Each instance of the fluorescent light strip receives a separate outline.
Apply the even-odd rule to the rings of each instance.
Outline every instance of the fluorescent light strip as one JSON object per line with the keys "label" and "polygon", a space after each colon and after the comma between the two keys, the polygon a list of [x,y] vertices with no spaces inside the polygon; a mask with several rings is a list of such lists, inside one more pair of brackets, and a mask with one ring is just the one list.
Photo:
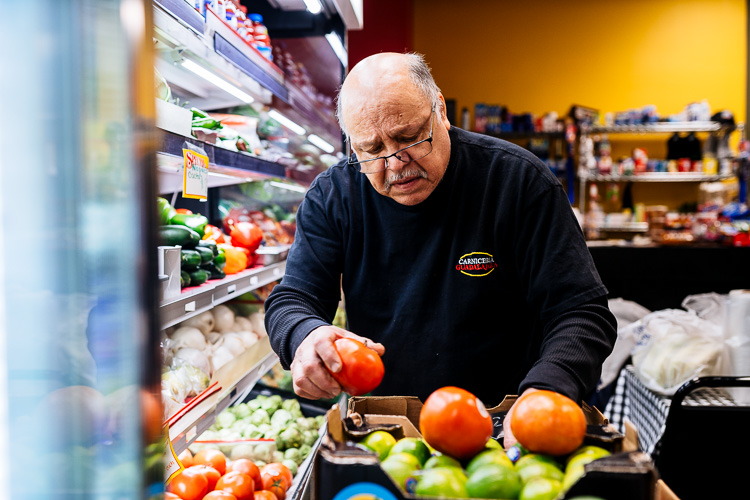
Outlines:
{"label": "fluorescent light strip", "polygon": [[308,141],[325,152],[328,153],[333,153],[335,150],[334,146],[333,146],[318,136],[314,134],[310,134],[308,137]]}
{"label": "fluorescent light strip", "polygon": [[317,14],[322,10],[322,6],[319,0],[304,0],[304,2],[306,6],[308,11],[313,14]]}
{"label": "fluorescent light strip", "polygon": [[239,99],[248,104],[256,101],[253,97],[211,72],[189,59],[184,59],[181,64],[185,68]]}
{"label": "fluorescent light strip", "polygon": [[348,62],[348,55],[347,51],[342,42],[339,36],[335,32],[331,32],[327,34],[326,33],[325,37],[340,60],[345,67],[347,66]]}
{"label": "fluorescent light strip", "polygon": [[270,181],[269,184],[276,187],[293,191],[303,193],[307,190],[305,188],[300,186],[282,183],[275,181]]}
{"label": "fluorescent light strip", "polygon": [[269,116],[283,125],[295,133],[299,135],[304,135],[306,131],[304,128],[299,125],[275,110],[273,109],[268,112]]}

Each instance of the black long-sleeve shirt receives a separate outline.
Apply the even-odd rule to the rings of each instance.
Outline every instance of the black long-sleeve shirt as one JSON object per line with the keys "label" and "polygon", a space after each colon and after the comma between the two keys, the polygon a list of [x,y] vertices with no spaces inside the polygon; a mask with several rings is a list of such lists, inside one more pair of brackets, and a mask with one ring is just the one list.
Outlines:
{"label": "black long-sleeve shirt", "polygon": [[266,301],[266,323],[273,348],[287,368],[298,346],[313,329],[332,322],[343,285],[349,331],[384,344],[385,377],[374,395],[415,395],[425,400],[433,390],[450,384],[474,392],[488,407],[499,403],[506,394],[517,394],[529,387],[556,390],[578,401],[596,387],[602,363],[613,347],[617,323],[607,307],[606,294],[561,184],[541,161],[524,149],[510,143],[454,128],[450,128],[451,156],[444,178],[424,202],[409,207],[376,193],[365,176],[343,162],[316,177],[297,213],[297,233],[288,258],[285,276]]}

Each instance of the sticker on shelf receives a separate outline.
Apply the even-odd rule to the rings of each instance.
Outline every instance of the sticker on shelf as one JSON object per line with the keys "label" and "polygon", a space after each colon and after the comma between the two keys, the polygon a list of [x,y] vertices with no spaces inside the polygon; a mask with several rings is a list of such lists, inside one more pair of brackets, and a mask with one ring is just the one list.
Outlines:
{"label": "sticker on shelf", "polygon": [[184,163],[183,176],[183,197],[205,201],[207,198],[209,165],[209,159],[204,150],[186,142],[183,148]]}
{"label": "sticker on shelf", "polygon": [[[166,473],[165,475],[166,479],[165,484],[169,484],[173,478],[181,472],[184,468],[177,456],[172,445],[171,440],[167,438],[165,443],[169,446],[165,446],[165,461],[164,459]],[[167,431],[164,435],[169,436],[167,424]]]}

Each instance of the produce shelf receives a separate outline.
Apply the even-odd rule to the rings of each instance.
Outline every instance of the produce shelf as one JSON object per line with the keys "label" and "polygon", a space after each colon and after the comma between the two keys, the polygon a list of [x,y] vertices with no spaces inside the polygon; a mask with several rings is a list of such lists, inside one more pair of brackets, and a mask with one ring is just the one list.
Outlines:
{"label": "produce shelf", "polygon": [[169,437],[175,452],[178,455],[188,447],[195,439],[212,425],[219,414],[225,409],[237,401],[243,399],[258,381],[272,366],[278,362],[278,358],[271,348],[268,337],[262,337],[259,341],[234,360],[221,368],[212,378],[212,382],[217,382],[221,389],[196,405],[170,426],[169,431]]}
{"label": "produce shelf", "polygon": [[220,280],[211,280],[199,286],[186,288],[179,297],[163,301],[160,305],[161,330],[167,328],[206,311],[222,303],[272,282],[282,278],[285,270],[286,260],[263,267],[248,269]]}
{"label": "produce shelf", "polygon": [[710,121],[689,121],[687,122],[661,122],[648,124],[630,125],[594,126],[587,129],[586,132],[593,133],[663,133],[686,132],[711,132],[720,130],[722,127],[721,123]]}

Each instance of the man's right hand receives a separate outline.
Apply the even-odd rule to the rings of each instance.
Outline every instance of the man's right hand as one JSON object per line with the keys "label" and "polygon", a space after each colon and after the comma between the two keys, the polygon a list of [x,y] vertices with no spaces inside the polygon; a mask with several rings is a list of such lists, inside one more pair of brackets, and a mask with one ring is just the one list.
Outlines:
{"label": "man's right hand", "polygon": [[351,338],[359,341],[382,356],[385,352],[384,346],[371,340],[334,326],[321,326],[312,331],[298,347],[291,365],[294,392],[301,397],[314,400],[322,398],[331,399],[339,395],[342,389],[336,380],[331,376],[331,372],[336,373],[341,370],[341,361],[333,343],[340,338]]}

